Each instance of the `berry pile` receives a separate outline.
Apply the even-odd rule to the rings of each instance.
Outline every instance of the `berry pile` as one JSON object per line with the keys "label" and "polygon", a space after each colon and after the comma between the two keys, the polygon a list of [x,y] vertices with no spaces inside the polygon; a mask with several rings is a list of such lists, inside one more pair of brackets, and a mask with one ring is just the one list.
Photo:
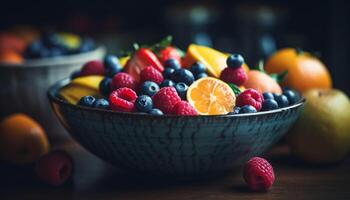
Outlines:
{"label": "berry pile", "polygon": [[[293,90],[285,88],[281,94],[266,92],[261,92],[255,89],[243,87],[249,79],[244,59],[240,54],[233,54],[227,57],[226,66],[221,72],[220,77],[222,84],[226,86],[215,91],[216,86],[218,79],[208,77],[213,75],[208,72],[206,65],[199,61],[195,62],[190,66],[183,66],[182,59],[180,55],[179,50],[175,47],[168,45],[159,49],[145,48],[143,47],[136,50],[129,58],[124,67],[120,63],[118,57],[111,55],[107,55],[103,61],[96,60],[86,63],[79,72],[75,72],[71,78],[94,75],[105,76],[99,85],[100,97],[86,96],[82,97],[78,103],[79,105],[96,108],[107,109],[124,112],[135,112],[154,115],[195,115],[209,113],[218,113],[211,110],[213,109],[222,110],[222,106],[215,104],[226,103],[230,104],[224,108],[230,108],[219,113],[233,115],[247,113],[253,113],[261,111],[267,111],[286,107],[296,103],[299,99],[299,95]],[[233,93],[227,102],[224,95],[225,87],[228,87],[231,92],[225,94]],[[214,106],[209,108],[196,104],[206,104]],[[207,79],[207,83],[200,83],[196,80],[204,80]],[[203,87],[205,91],[210,90],[210,94],[202,92]],[[197,90],[192,94],[188,94],[190,90]],[[210,103],[206,103],[205,97],[209,99]],[[196,102],[191,98],[197,98]],[[193,89],[195,84],[198,88]]]}

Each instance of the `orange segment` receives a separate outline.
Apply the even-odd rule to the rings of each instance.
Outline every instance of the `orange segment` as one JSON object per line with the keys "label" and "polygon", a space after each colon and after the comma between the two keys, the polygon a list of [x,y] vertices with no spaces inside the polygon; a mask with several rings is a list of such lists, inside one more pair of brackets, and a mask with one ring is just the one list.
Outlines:
{"label": "orange segment", "polygon": [[[219,77],[222,70],[227,66],[226,64],[226,60],[229,54],[224,53],[216,50],[209,47],[192,44],[188,47],[188,49],[186,55],[183,61],[183,66],[188,67],[192,65],[194,63],[198,61],[202,62],[207,68],[210,76]],[[249,70],[248,65],[244,64],[243,66],[247,73]]]}
{"label": "orange segment", "polygon": [[232,111],[235,105],[236,98],[234,93],[230,87],[224,82],[218,79],[210,77],[206,77],[198,80],[191,85],[188,89],[187,94],[187,98],[190,104],[196,109],[199,114],[204,115],[217,115],[226,114]]}

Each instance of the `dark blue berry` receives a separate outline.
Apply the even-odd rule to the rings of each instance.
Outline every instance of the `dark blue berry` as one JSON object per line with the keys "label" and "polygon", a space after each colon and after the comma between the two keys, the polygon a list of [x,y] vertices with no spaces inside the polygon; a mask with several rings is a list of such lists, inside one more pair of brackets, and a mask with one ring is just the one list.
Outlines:
{"label": "dark blue berry", "polygon": [[39,58],[40,56],[40,51],[43,46],[42,42],[40,40],[36,40],[34,41],[28,45],[28,46],[25,52],[25,57],[28,58]]}
{"label": "dark blue berry", "polygon": [[242,107],[241,108],[239,111],[240,114],[245,113],[255,113],[258,111],[255,109],[256,108],[250,105],[246,105]]}
{"label": "dark blue berry", "polygon": [[239,112],[241,108],[237,106],[235,107],[234,107],[233,111],[227,114],[232,115],[239,114]]}
{"label": "dark blue berry", "polygon": [[278,104],[278,107],[281,108],[289,106],[289,102],[287,97],[286,96],[282,94],[283,95],[275,95],[275,99]]}
{"label": "dark blue berry", "polygon": [[47,57],[52,57],[50,58],[55,57],[62,56],[64,54],[62,50],[60,49],[62,48],[60,48],[54,47],[56,48],[52,48],[48,50],[48,53]]}
{"label": "dark blue berry", "polygon": [[160,86],[161,88],[166,87],[174,87],[175,85],[175,84],[172,80],[166,79],[160,84]]}
{"label": "dark blue berry", "polygon": [[191,67],[190,70],[193,74],[194,76],[198,75],[202,73],[205,73],[206,72],[206,68],[205,65],[200,62],[198,62],[194,63]]}
{"label": "dark blue berry", "polygon": [[104,59],[104,64],[106,76],[111,77],[112,77],[116,74],[120,72],[122,69],[121,64],[120,66],[119,60],[116,56],[112,55],[106,55]]}
{"label": "dark blue berry", "polygon": [[206,77],[208,77],[207,73],[201,73],[196,76],[195,77],[196,80]]}
{"label": "dark blue berry", "polygon": [[96,44],[95,43],[91,38],[87,37],[86,37],[84,38],[83,38],[80,46],[78,51],[80,52],[78,53],[82,53],[91,51],[96,48]]}
{"label": "dark blue berry", "polygon": [[277,109],[278,107],[278,103],[273,99],[265,99],[263,103],[262,108],[261,110],[263,111],[267,111]]}
{"label": "dark blue berry", "polygon": [[94,101],[95,103],[95,98],[92,96],[86,96],[82,97],[79,101],[78,104],[82,106],[93,107]]}
{"label": "dark blue berry", "polygon": [[153,107],[153,102],[151,97],[146,95],[142,95],[138,97],[135,102],[136,109],[141,112],[149,112]]}
{"label": "dark blue berry", "polygon": [[177,83],[175,86],[175,88],[178,94],[181,98],[182,100],[186,100],[186,96],[188,87],[185,83],[179,82],[181,83]]}
{"label": "dark blue berry", "polygon": [[105,78],[101,81],[99,85],[99,89],[101,94],[107,97],[110,95],[111,91],[111,85],[110,87],[112,79],[107,77]]}
{"label": "dark blue berry", "polygon": [[181,69],[181,66],[179,62],[177,61],[179,60],[173,59],[169,59],[164,62],[164,67],[167,68],[173,68],[174,70]]}
{"label": "dark blue berry", "polygon": [[299,98],[296,92],[292,90],[284,90],[283,93],[283,95],[287,97],[289,102],[289,105],[292,105],[296,103],[299,99]]}
{"label": "dark blue berry", "polygon": [[50,52],[48,48],[42,47],[39,52],[39,58],[47,58],[49,56]]}
{"label": "dark blue berry", "polygon": [[264,92],[263,94],[264,100],[270,99],[274,99],[274,95],[270,92]]}
{"label": "dark blue berry", "polygon": [[101,109],[109,109],[109,102],[105,99],[98,99],[93,103],[93,107]]}
{"label": "dark blue berry", "polygon": [[145,81],[142,85],[141,87],[140,94],[147,95],[151,97],[152,96],[158,92],[160,88],[159,87],[155,82],[149,81]]}
{"label": "dark blue berry", "polygon": [[172,74],[175,70],[176,69],[170,68],[165,68],[163,72],[163,77],[166,79],[170,79]]}
{"label": "dark blue berry", "polygon": [[72,72],[70,76],[70,79],[74,79],[80,76],[81,71],[80,70],[76,70]]}
{"label": "dark blue berry", "polygon": [[152,109],[148,112],[148,113],[152,115],[163,115],[163,112],[161,110],[154,108]]}
{"label": "dark blue berry", "polygon": [[194,81],[194,77],[191,71],[190,71],[186,69],[177,69],[179,70],[174,70],[176,71],[172,74],[171,78],[174,82],[179,83],[177,82],[182,82],[188,85],[191,85]]}
{"label": "dark blue berry", "polygon": [[233,54],[229,56],[226,61],[227,66],[232,68],[236,68],[241,67],[244,63],[244,58],[239,54]]}

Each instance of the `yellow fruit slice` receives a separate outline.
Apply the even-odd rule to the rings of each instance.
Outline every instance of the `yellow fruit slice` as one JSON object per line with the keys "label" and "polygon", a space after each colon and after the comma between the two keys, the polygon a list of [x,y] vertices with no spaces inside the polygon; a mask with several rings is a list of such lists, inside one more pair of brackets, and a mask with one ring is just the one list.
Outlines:
{"label": "yellow fruit slice", "polygon": [[102,76],[96,75],[92,75],[90,76],[85,76],[76,78],[71,81],[71,84],[79,85],[87,87],[92,89],[96,89],[98,90],[100,82],[101,82],[104,77]]}
{"label": "yellow fruit slice", "polygon": [[72,49],[75,49],[79,48],[80,44],[81,44],[81,40],[79,36],[75,34],[65,32],[61,32],[60,34],[59,32],[59,35],[67,46]]}
{"label": "yellow fruit slice", "polygon": [[217,115],[226,114],[232,111],[235,105],[236,98],[234,93],[230,86],[224,82],[218,79],[210,77],[206,77],[198,80],[191,85],[188,89],[187,94],[187,98],[190,104],[196,109],[199,114],[204,115]]}
{"label": "yellow fruit slice", "polygon": [[[202,62],[207,68],[210,76],[219,77],[222,70],[227,66],[226,61],[227,58],[229,54],[224,53],[216,50],[209,47],[192,44],[188,47],[188,49],[186,55],[183,61],[183,65],[186,66],[190,66],[194,63],[198,61]],[[245,64],[243,66],[247,73],[248,70],[249,72],[249,67]]]}
{"label": "yellow fruit slice", "polygon": [[119,58],[119,61],[122,67],[123,69],[124,67],[129,59],[130,59],[130,56],[127,56]]}

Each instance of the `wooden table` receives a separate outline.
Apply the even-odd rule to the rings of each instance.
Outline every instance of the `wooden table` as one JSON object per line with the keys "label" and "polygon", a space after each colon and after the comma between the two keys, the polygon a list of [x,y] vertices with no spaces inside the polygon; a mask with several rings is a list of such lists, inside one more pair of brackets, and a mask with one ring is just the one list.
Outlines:
{"label": "wooden table", "polygon": [[170,200],[208,200],[213,199],[217,200],[242,199],[320,199],[350,199],[350,157],[343,162],[339,164],[328,166],[309,166],[301,163],[289,155],[287,146],[282,146],[274,148],[271,152],[266,155],[271,162],[275,170],[276,176],[276,181],[273,187],[269,192],[263,193],[254,193],[248,190],[243,181],[240,170],[228,174],[223,177],[212,180],[208,180],[192,182],[182,182],[167,180],[161,180],[154,177],[147,177],[125,172],[113,167],[87,152],[74,143],[70,142],[62,147],[66,149],[73,155],[75,163],[75,172],[73,178],[66,185],[59,187],[51,187],[40,183],[35,180],[31,167],[16,167],[0,164],[0,200],[9,199],[62,199],[66,200],[71,199],[128,199],[159,200],[163,199]]}

